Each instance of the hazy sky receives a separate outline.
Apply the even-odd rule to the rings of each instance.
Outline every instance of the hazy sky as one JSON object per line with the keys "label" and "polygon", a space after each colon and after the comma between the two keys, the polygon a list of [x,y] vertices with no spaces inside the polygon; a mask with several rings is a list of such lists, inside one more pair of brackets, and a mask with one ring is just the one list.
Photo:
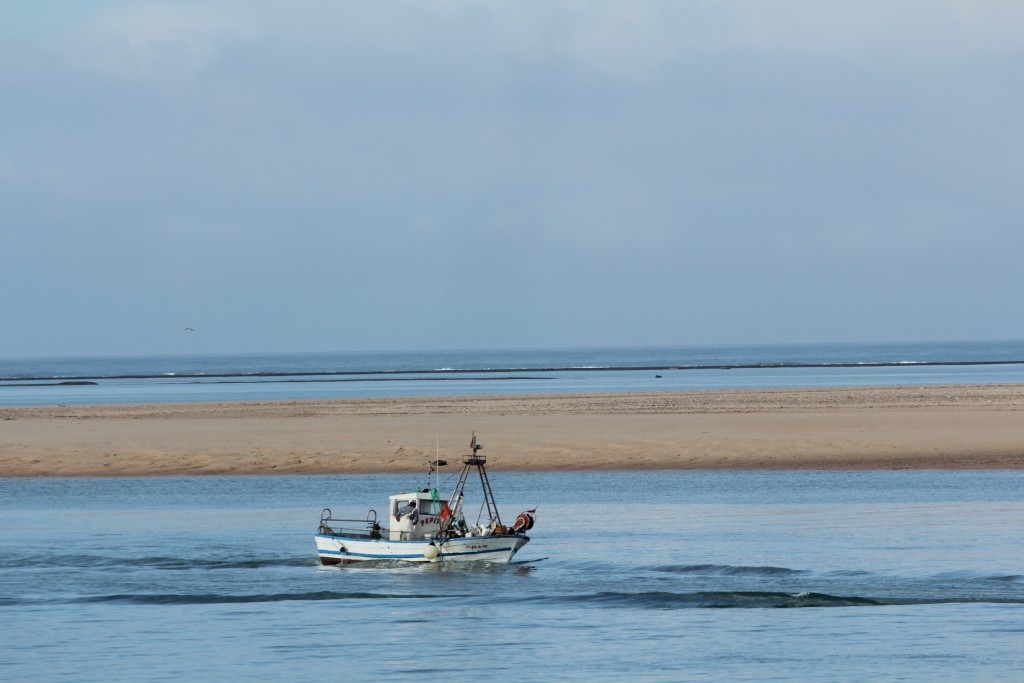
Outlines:
{"label": "hazy sky", "polygon": [[971,0],[708,2],[72,2],[4,0],[0,7],[0,356],[840,341],[1024,338],[1024,3]]}

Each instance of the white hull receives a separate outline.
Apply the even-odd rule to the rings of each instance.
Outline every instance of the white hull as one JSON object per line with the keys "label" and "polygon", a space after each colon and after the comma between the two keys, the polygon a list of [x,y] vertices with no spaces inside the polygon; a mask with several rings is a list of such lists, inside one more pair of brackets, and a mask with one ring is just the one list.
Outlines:
{"label": "white hull", "polygon": [[518,550],[529,542],[529,537],[522,535],[500,535],[451,538],[445,541],[415,540],[406,541],[347,537],[318,534],[315,538],[321,562],[327,565],[376,560],[396,560],[416,562],[481,561],[500,563],[509,563]]}

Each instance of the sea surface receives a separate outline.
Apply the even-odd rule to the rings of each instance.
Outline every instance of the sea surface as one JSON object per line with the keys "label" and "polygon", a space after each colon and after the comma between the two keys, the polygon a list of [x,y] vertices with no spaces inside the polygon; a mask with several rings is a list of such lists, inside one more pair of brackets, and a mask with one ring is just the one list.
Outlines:
{"label": "sea surface", "polygon": [[374,352],[0,359],[0,405],[99,404],[486,394],[655,391],[662,390],[1024,382],[1024,341],[754,345],[533,349],[479,349],[439,351]]}
{"label": "sea surface", "polygon": [[[362,520],[371,506],[383,510],[389,494],[425,485],[413,475],[0,479],[0,681],[144,681],[285,680],[408,681],[426,677],[448,681],[792,681],[1024,681],[1024,471],[505,473],[498,453],[489,453],[495,492],[505,518],[538,505],[538,523],[514,564],[319,566],[313,538],[322,507]],[[736,388],[1024,382],[1024,341],[1001,342],[437,351],[417,352],[19,359],[0,360],[0,405],[28,405]]]}
{"label": "sea surface", "polygon": [[1024,471],[502,473],[499,453],[491,453],[491,480],[504,518],[537,505],[538,523],[513,565],[364,565],[325,568],[318,564],[313,538],[322,506],[340,516],[364,517],[369,507],[384,508],[388,494],[425,485],[414,475],[32,479],[0,479],[0,681],[411,681],[769,681],[1024,681]]}

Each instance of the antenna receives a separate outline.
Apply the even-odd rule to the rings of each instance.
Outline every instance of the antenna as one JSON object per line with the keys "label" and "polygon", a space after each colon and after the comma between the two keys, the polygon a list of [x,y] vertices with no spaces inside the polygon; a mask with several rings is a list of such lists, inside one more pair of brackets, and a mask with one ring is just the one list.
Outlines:
{"label": "antenna", "polygon": [[[431,486],[431,473],[437,473],[440,467],[447,465],[447,461],[439,458],[439,441],[436,440],[436,451],[434,460],[428,460],[428,476],[427,489],[436,488]],[[439,473],[436,478],[436,480],[439,486]]]}

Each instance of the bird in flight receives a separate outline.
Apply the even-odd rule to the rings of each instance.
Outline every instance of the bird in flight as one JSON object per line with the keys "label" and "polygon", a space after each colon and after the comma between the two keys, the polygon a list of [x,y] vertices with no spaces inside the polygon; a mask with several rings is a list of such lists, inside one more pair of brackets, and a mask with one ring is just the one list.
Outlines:
{"label": "bird in flight", "polygon": [[193,328],[189,327],[185,327],[184,329],[185,331],[194,332],[195,330]]}

